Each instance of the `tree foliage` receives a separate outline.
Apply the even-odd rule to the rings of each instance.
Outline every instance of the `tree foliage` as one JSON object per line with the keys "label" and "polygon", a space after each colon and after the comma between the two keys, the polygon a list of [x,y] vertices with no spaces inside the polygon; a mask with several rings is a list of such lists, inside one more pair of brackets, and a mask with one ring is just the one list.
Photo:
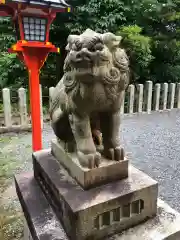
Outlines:
{"label": "tree foliage", "polygon": [[[172,0],[128,0],[124,1],[118,0],[90,0],[86,3],[76,6],[74,13],[69,16],[70,17],[59,15],[59,16],[54,24],[54,29],[56,29],[56,36],[55,38],[58,44],[63,48],[65,45],[66,38],[69,33],[78,34],[87,28],[91,28],[94,30],[101,32],[110,31],[123,36],[122,44],[126,49],[130,58],[131,68],[132,72],[131,76],[133,81],[144,83],[147,80],[151,80],[155,82],[176,82],[180,80],[179,68],[180,44],[179,46],[180,36],[180,1],[178,0],[170,1]],[[65,36],[65,41],[59,37],[59,43],[57,37],[62,35]]]}
{"label": "tree foliage", "polygon": [[125,26],[121,28],[120,29],[117,33],[123,37],[123,41],[122,44],[125,49],[126,49],[127,53],[128,54],[131,61],[130,62],[131,76],[134,81],[144,81],[145,76],[148,79],[150,73],[150,69],[149,68],[151,63],[154,58],[152,54],[151,48],[151,44],[152,40],[150,37],[142,35],[142,28],[136,25],[133,25],[129,26]]}
{"label": "tree foliage", "polygon": [[13,26],[10,18],[0,18],[0,69],[0,88],[2,88],[6,86],[12,87],[16,87],[17,88],[25,84],[26,84],[27,74],[24,66],[19,60],[16,56],[15,54],[9,54],[8,52],[8,48],[10,48],[12,44],[16,42]]}
{"label": "tree foliage", "polygon": [[[142,83],[147,80],[151,80],[155,82],[178,82],[180,78],[180,0],[123,0],[91,0],[87,1],[83,0],[69,0],[74,7],[73,13],[59,13],[52,26],[50,34],[52,42],[61,48],[61,57],[51,55],[42,71],[41,78],[44,85],[47,86],[54,85],[62,74],[63,61],[66,54],[65,51],[66,40],[69,33],[78,34],[88,28],[101,32],[111,31],[115,33],[123,36],[122,46],[125,47],[130,58],[132,74],[131,75],[132,81],[140,82]],[[27,74],[24,67],[14,55],[9,55],[6,53],[7,49],[15,40],[13,36],[13,29],[10,20],[5,20],[0,18],[0,47],[1,51],[0,56],[0,87],[7,85],[22,84],[27,84]]]}

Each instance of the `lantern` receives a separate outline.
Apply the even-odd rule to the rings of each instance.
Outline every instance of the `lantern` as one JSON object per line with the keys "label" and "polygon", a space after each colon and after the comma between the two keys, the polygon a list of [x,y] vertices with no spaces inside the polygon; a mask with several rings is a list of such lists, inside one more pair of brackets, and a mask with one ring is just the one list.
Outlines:
{"label": "lantern", "polygon": [[13,53],[17,53],[18,57],[23,61],[27,68],[29,72],[29,78],[30,98],[31,108],[32,130],[32,135],[33,151],[37,151],[42,149],[42,139],[40,113],[40,98],[39,77],[39,73],[50,51],[51,52],[59,52],[59,49],[49,42],[49,32],[52,21],[55,19],[57,12],[70,12],[71,10],[70,6],[63,0],[0,0],[0,16],[11,16],[15,26],[16,31],[17,43],[10,48],[9,52]]}

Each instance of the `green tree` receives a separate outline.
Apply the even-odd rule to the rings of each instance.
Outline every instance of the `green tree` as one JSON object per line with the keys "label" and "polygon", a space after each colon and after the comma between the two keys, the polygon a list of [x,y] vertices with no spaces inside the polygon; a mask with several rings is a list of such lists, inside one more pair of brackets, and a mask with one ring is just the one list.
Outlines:
{"label": "green tree", "polygon": [[[180,77],[180,20],[180,0],[123,0],[91,0],[87,1],[83,0],[71,0],[72,5],[75,7],[73,13],[59,13],[52,26],[50,34],[52,42],[56,45],[61,48],[61,56],[50,55],[42,71],[41,78],[44,86],[54,85],[59,80],[63,73],[63,62],[66,55],[65,49],[67,36],[71,33],[78,34],[88,28],[101,32],[111,31],[123,36],[122,44],[126,48],[130,58],[132,73],[132,80],[143,82],[149,79],[155,82],[164,81],[174,82],[179,81]],[[16,59],[5,54],[5,50],[9,47],[10,43],[15,42],[12,33],[12,27],[7,28],[8,22],[4,23],[0,18],[0,43],[1,55],[0,68],[1,66],[0,76],[1,86],[22,82],[23,83],[27,82],[27,75],[24,67],[16,57]]]}
{"label": "green tree", "polygon": [[152,40],[150,37],[142,35],[142,28],[136,25],[131,25],[133,26],[125,26],[121,28],[120,29],[117,33],[123,37],[122,46],[126,49],[128,56],[129,54],[130,61],[131,77],[132,81],[138,82],[142,82],[142,84],[145,80],[149,80],[150,70],[149,68],[151,63],[154,58],[152,55],[151,48],[151,44]]}
{"label": "green tree", "polygon": [[180,81],[180,19],[180,0],[158,0],[160,1],[152,0],[147,0],[140,3],[141,7],[141,11],[136,10],[136,24],[143,28],[142,34],[151,37],[151,46],[152,54],[154,58],[149,67],[149,77],[155,82],[176,82]]}
{"label": "green tree", "polygon": [[0,71],[0,88],[2,88],[6,86],[12,87],[16,87],[17,88],[25,84],[26,73],[24,65],[22,64],[16,56],[16,54],[9,54],[8,52],[8,48],[10,48],[16,40],[15,39],[15,34],[13,26],[10,18],[2,18],[1,16],[0,21]]}

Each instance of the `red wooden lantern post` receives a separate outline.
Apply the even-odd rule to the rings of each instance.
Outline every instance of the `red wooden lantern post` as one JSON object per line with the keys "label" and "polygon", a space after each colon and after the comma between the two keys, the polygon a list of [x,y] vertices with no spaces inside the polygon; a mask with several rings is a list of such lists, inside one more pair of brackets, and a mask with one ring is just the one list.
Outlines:
{"label": "red wooden lantern post", "polygon": [[31,111],[32,135],[33,151],[37,151],[42,149],[42,133],[41,129],[40,108],[40,99],[39,76],[40,70],[45,62],[47,57],[50,52],[59,52],[59,49],[49,42],[49,34],[50,26],[55,17],[57,12],[71,12],[70,6],[66,4],[64,0],[33,0],[35,1],[27,0],[0,0],[0,16],[11,16],[15,25],[18,40],[16,44],[8,51],[12,53],[17,53],[18,57],[23,61],[27,68],[29,72],[29,81],[30,95]]}

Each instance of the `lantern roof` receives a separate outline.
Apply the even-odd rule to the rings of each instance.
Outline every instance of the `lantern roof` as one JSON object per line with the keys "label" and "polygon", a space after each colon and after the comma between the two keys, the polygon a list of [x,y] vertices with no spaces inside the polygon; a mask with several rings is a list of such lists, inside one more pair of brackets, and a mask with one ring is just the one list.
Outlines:
{"label": "lantern roof", "polygon": [[13,11],[16,9],[19,9],[19,6],[22,6],[24,10],[25,9],[33,9],[34,13],[35,13],[35,9],[51,9],[51,11],[58,12],[62,12],[66,11],[70,12],[71,10],[71,9],[70,5],[66,3],[66,0],[0,0],[0,16],[9,16],[13,15]]}
{"label": "lantern roof", "polygon": [[65,8],[69,6],[66,2],[65,0],[5,0],[5,4],[7,4],[11,2],[18,3],[34,5],[40,5],[50,7],[59,7],[57,8],[61,7],[60,8],[66,7]]}

